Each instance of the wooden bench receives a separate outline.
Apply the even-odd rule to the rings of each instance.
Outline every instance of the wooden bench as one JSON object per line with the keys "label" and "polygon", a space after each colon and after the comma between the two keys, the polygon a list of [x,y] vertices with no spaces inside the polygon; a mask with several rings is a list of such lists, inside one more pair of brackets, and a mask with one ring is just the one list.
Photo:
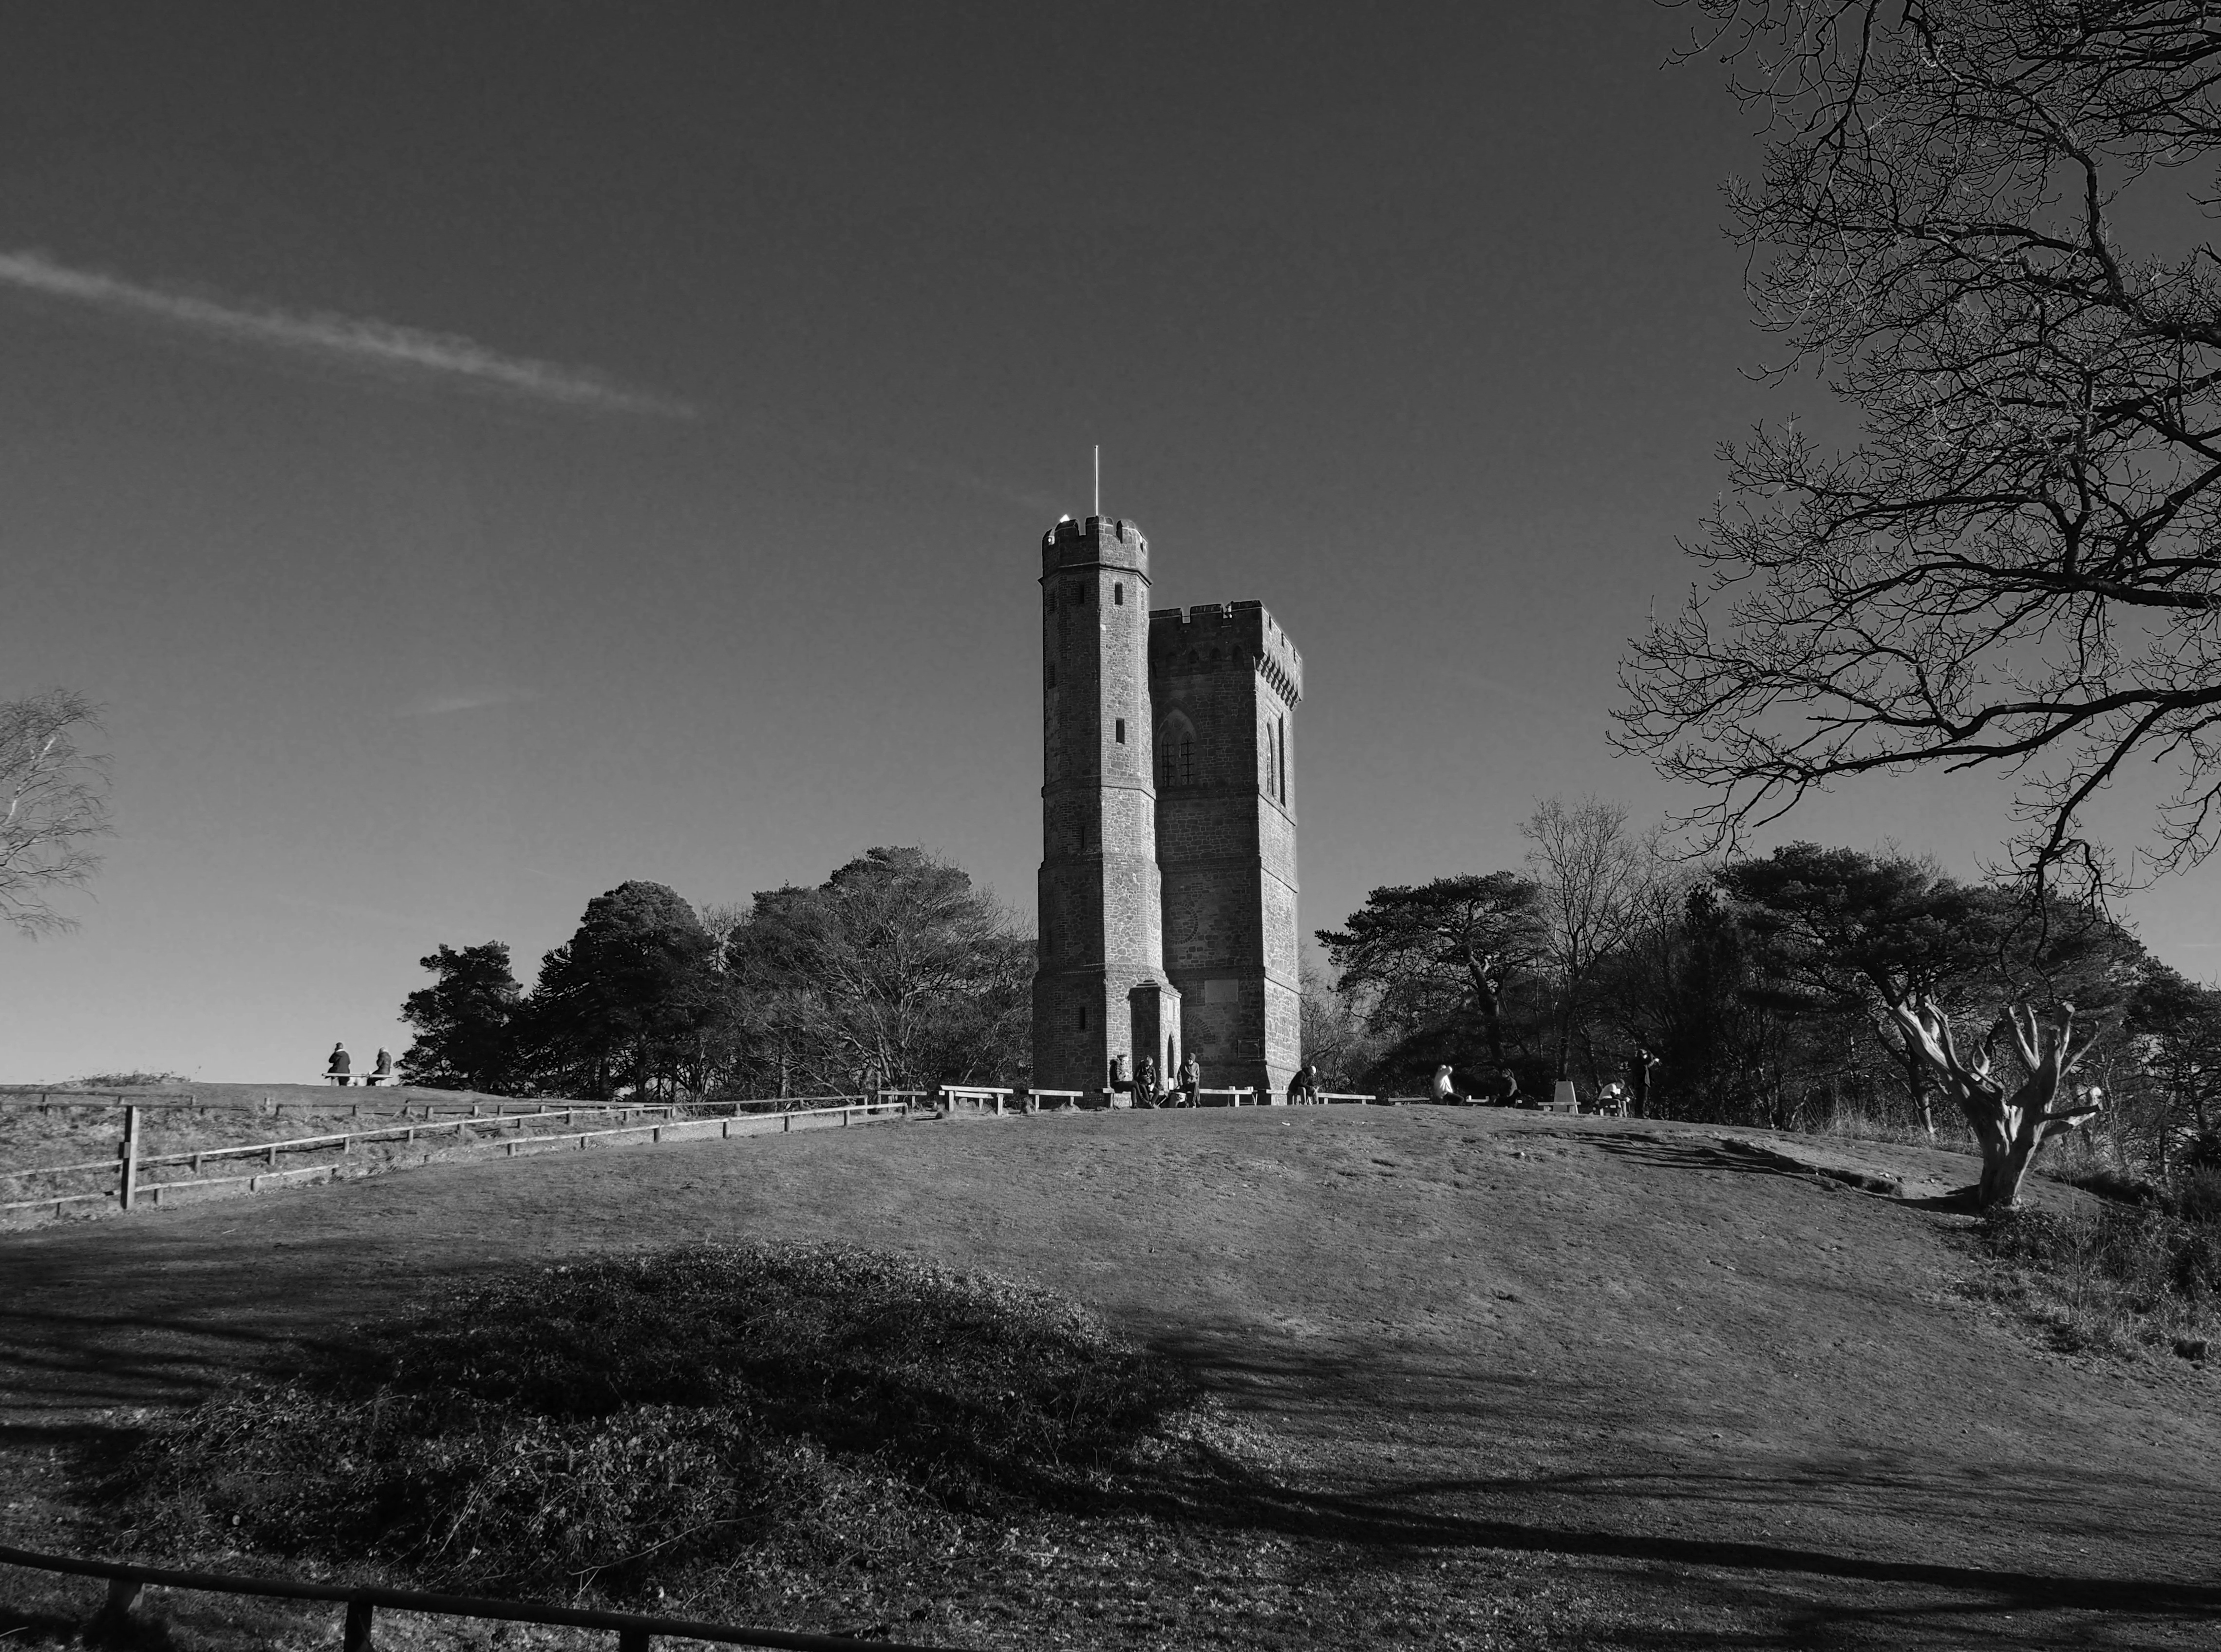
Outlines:
{"label": "wooden bench", "polygon": [[1257,1092],[1252,1087],[1212,1088],[1200,1088],[1198,1092],[1198,1105],[1236,1107],[1257,1104]]}

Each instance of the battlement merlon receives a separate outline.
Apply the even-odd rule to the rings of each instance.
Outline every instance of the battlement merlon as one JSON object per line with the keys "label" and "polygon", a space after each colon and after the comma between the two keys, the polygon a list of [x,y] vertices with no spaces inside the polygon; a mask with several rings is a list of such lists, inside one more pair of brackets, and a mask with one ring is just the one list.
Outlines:
{"label": "battlement merlon", "polygon": [[1148,544],[1137,525],[1127,520],[1092,516],[1082,521],[1063,518],[1042,536],[1042,579],[1062,571],[1093,567],[1112,567],[1135,572],[1146,581],[1148,577]]}
{"label": "battlement merlon", "polygon": [[1192,653],[1208,661],[1212,648],[1238,649],[1254,666],[1274,677],[1290,704],[1301,700],[1303,682],[1300,651],[1260,601],[1238,602],[1150,610],[1149,650],[1152,675],[1176,671]]}

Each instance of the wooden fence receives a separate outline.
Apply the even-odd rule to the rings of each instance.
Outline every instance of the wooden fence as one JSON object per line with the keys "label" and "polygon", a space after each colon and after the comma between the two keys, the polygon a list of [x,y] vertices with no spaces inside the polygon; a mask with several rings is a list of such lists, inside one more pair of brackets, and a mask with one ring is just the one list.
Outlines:
{"label": "wooden fence", "polygon": [[[346,1161],[278,1169],[279,1154],[338,1149],[342,1156],[369,1142],[396,1142],[408,1144],[448,1131],[462,1141],[474,1129],[516,1128],[520,1133],[498,1144],[512,1158],[522,1148],[542,1151],[643,1133],[651,1141],[792,1131],[796,1118],[830,1118],[839,1123],[910,1111],[911,1101],[898,1092],[888,1092],[874,1101],[838,1098],[839,1105],[797,1107],[780,1101],[686,1104],[534,1104],[533,1111],[472,1113],[435,1121],[406,1122],[376,1129],[150,1155],[141,1153],[141,1106],[127,1102],[122,1136],[114,1158],[0,1172],[0,1182],[102,1171],[115,1176],[114,1185],[96,1190],[0,1202],[0,1213],[47,1211],[59,1217],[68,1206],[112,1202],[128,1212],[143,1199],[158,1207],[180,1191],[244,1187],[246,1191],[334,1179]],[[524,1127],[548,1122],[574,1124],[581,1115],[620,1116],[623,1123],[603,1129],[524,1134]],[[200,1173],[209,1161],[259,1157],[266,1168],[246,1175],[208,1176]],[[157,1182],[143,1180],[147,1168],[187,1166],[189,1178]],[[679,1111],[712,1115],[678,1120],[671,1116]],[[660,1116],[652,1123],[631,1122],[642,1113]]]}
{"label": "wooden fence", "polygon": [[[184,1195],[227,1189],[248,1191],[337,1179],[350,1166],[346,1155],[381,1142],[409,1145],[449,1132],[461,1146],[478,1130],[515,1131],[508,1139],[473,1144],[500,1147],[506,1157],[642,1134],[651,1142],[792,1131],[796,1119],[831,1121],[840,1126],[926,1109],[993,1116],[1117,1105],[1116,1092],[944,1084],[934,1091],[882,1089],[869,1099],[844,1096],[773,1098],[710,1102],[566,1104],[483,1098],[465,1102],[388,1092],[399,1107],[399,1122],[369,1129],[153,1155],[141,1151],[143,1115],[149,1111],[228,1111],[194,1097],[22,1090],[0,1093],[0,1104],[120,1107],[124,1115],[122,1137],[113,1157],[0,1173],[0,1185],[51,1176],[105,1174],[111,1184],[91,1190],[0,1201],[0,1217],[25,1211],[60,1216],[72,1206],[108,1205],[129,1212],[143,1201],[160,1208]],[[1201,1089],[1201,1106],[1236,1107],[1282,1104],[1248,1087]],[[281,1169],[279,1155],[335,1150],[340,1161]],[[621,1122],[597,1129],[543,1131],[538,1126],[615,1116]],[[205,1175],[208,1164],[261,1159],[261,1168],[241,1174]],[[1381,1098],[1334,1092],[1319,1097],[1321,1103],[1372,1104]],[[154,1180],[148,1173],[181,1167],[187,1175]],[[360,1117],[362,1104],[351,1101],[316,1110],[330,1113],[344,1104]],[[1389,1098],[1391,1104],[1429,1098]]]}
{"label": "wooden fence", "polygon": [[372,1652],[375,1614],[379,1609],[460,1618],[585,1628],[615,1632],[618,1652],[650,1652],[656,1637],[810,1652],[953,1652],[950,1649],[925,1648],[839,1636],[687,1621],[640,1614],[368,1586],[347,1586],[224,1575],[53,1555],[0,1546],[0,1564],[108,1580],[107,1602],[93,1623],[109,1636],[123,1628],[139,1594],[147,1586],[249,1597],[300,1600],[346,1605],[341,1652]]}

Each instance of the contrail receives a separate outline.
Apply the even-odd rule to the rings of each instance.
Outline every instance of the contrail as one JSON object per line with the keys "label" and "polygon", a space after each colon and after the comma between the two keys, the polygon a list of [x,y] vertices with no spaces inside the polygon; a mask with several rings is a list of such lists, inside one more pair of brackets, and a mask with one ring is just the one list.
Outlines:
{"label": "contrail", "polygon": [[445,716],[465,711],[529,703],[540,698],[537,689],[495,687],[424,698],[401,708],[398,716],[418,717]]}
{"label": "contrail", "polygon": [[590,371],[530,359],[504,355],[466,337],[428,332],[375,320],[317,312],[297,314],[247,303],[219,300],[147,286],[101,272],[69,268],[36,250],[0,253],[0,285],[166,323],[209,336],[316,357],[325,360],[470,385],[583,409],[690,417],[697,410],[683,402],[626,388]]}

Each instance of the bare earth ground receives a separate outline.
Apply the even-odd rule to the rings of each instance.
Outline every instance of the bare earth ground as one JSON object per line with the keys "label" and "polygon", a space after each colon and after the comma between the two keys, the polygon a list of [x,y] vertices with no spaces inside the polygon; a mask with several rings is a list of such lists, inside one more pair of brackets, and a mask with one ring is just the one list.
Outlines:
{"label": "bare earth ground", "polygon": [[[2080,1361],[2052,1353],[1956,1288],[1976,1266],[1951,1236],[1967,1220],[1920,1202],[1966,1178],[1966,1160],[1902,1147],[1810,1145],[1758,1132],[1457,1110],[1329,1108],[944,1122],[466,1164],[0,1238],[0,1541],[69,1549],[81,1483],[143,1407],[187,1404],[219,1380],[403,1302],[432,1280],[585,1252],[703,1238],[837,1237],[1033,1279],[1092,1302],[1129,1334],[1196,1366],[1216,1399],[1200,1427],[1246,1476],[1242,1493],[1160,1522],[1076,1520],[1043,1548],[952,1555],[935,1584],[898,1599],[860,1578],[853,1600],[798,1600],[790,1626],[834,1630],[888,1623],[899,1638],[967,1645],[1217,1645],[2151,1647],[2221,1645],[2221,1382],[2188,1366]],[[227,1639],[230,1606],[162,1595],[179,1646],[332,1641],[337,1618],[260,1619],[262,1640]],[[1906,1180],[1907,1203],[1784,1172],[1736,1141]],[[87,1593],[0,1571],[28,1626]],[[381,1644],[452,1645],[444,1630],[397,1618]],[[516,1633],[476,1644],[570,1644]]]}

